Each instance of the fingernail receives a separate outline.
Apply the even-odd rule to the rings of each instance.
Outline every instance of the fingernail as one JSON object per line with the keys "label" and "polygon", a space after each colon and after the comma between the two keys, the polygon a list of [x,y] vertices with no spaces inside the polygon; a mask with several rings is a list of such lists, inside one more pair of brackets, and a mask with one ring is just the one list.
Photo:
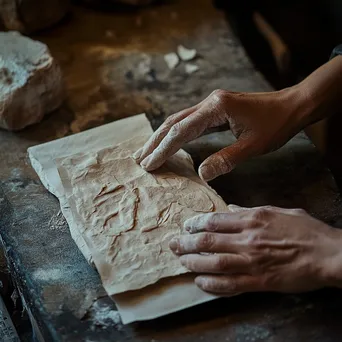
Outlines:
{"label": "fingernail", "polygon": [[184,223],[184,227],[186,231],[190,232],[191,231],[191,227],[190,222],[191,219],[187,219]]}
{"label": "fingernail", "polygon": [[215,174],[216,172],[215,168],[211,165],[202,165],[199,169],[199,175],[201,179],[207,182],[215,178]]}
{"label": "fingernail", "polygon": [[178,238],[174,238],[170,241],[169,246],[169,247],[173,252],[177,253],[178,252],[179,240]]}
{"label": "fingernail", "polygon": [[183,255],[179,257],[180,263],[183,265],[181,266],[187,267],[188,256],[187,255]]}
{"label": "fingernail", "polygon": [[203,288],[205,284],[205,279],[204,281],[203,277],[196,277],[195,280],[195,284],[199,287]]}
{"label": "fingernail", "polygon": [[190,233],[194,233],[196,229],[192,226],[188,224],[188,226],[185,221],[184,226],[185,230]]}
{"label": "fingernail", "polygon": [[147,171],[151,171],[149,170],[151,159],[152,161],[152,155],[150,155],[147,157],[140,163],[141,167]]}
{"label": "fingernail", "polygon": [[197,215],[188,219],[184,222],[184,226],[185,230],[189,232],[191,234],[199,232],[198,226],[198,222],[201,220],[202,214],[198,215]]}
{"label": "fingernail", "polygon": [[133,155],[133,158],[136,160],[138,160],[140,157],[142,153],[143,149],[144,148],[142,148],[138,149]]}

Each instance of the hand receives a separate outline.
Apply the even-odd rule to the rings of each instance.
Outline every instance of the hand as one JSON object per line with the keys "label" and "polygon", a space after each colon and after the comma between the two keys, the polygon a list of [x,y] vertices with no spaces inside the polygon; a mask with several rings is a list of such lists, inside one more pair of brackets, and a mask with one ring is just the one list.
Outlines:
{"label": "hand", "polygon": [[314,72],[299,84],[289,88],[279,91],[264,93],[236,93],[223,90],[216,90],[207,98],[196,106],[184,110],[169,117],[165,122],[152,136],[142,149],[136,152],[135,159],[148,171],[152,171],[160,166],[186,143],[200,136],[206,129],[221,126],[227,122],[238,141],[234,144],[227,147],[206,159],[199,168],[199,173],[203,180],[208,181],[222,174],[230,172],[235,166],[248,158],[272,151],[280,147],[304,127],[338,111],[341,109],[342,83],[342,56],[337,56]]}
{"label": "hand", "polygon": [[195,280],[196,284],[205,291],[222,295],[230,295],[245,292],[265,291],[288,292],[300,292],[318,289],[325,286],[340,286],[342,274],[342,238],[340,230],[332,228],[310,216],[301,209],[284,209],[273,207],[263,207],[248,209],[235,206],[229,206],[232,213],[216,213],[199,215],[185,222],[185,227],[193,235],[185,235],[170,242],[170,247],[174,253],[178,255],[182,264],[190,270],[200,274]]}
{"label": "hand", "polygon": [[206,129],[220,126],[228,123],[237,140],[234,144],[225,148],[206,159],[199,168],[199,173],[202,179],[208,181],[218,176],[229,172],[238,164],[250,157],[266,153],[279,148],[303,128],[301,117],[302,92],[294,87],[281,91],[265,93],[236,93],[223,90],[216,90],[202,102],[195,106],[170,116],[152,136],[142,149],[135,154],[135,158],[147,171],[151,171],[161,166],[169,157],[175,153],[186,143],[202,135]]}

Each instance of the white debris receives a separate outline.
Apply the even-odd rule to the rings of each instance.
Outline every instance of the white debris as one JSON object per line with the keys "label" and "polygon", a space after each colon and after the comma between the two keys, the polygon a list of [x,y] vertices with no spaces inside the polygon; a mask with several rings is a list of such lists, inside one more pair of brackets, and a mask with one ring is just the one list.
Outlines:
{"label": "white debris", "polygon": [[170,53],[165,55],[164,54],[164,59],[170,70],[173,70],[178,65],[180,61],[178,55],[175,53]]}
{"label": "white debris", "polygon": [[142,59],[139,63],[137,69],[138,74],[142,76],[144,76],[148,74],[151,70],[151,66],[152,60],[150,56],[145,54],[144,54]]}
{"label": "white debris", "polygon": [[183,46],[184,45],[179,45],[178,48],[178,54],[181,59],[181,60],[186,61],[190,61],[194,59],[196,57],[197,53],[196,49],[188,49]]}
{"label": "white debris", "polygon": [[47,269],[49,270],[38,269],[33,273],[33,277],[37,280],[49,282],[50,281],[54,281],[58,280],[62,278],[62,271],[59,269]]}
{"label": "white debris", "polygon": [[96,309],[95,310],[95,314],[93,319],[95,326],[109,327],[115,325],[113,326],[118,326],[122,325],[122,323],[120,315],[118,311],[114,310],[107,306],[101,307],[95,305]]}
{"label": "white debris", "polygon": [[200,69],[198,65],[189,63],[188,63],[186,64],[185,65],[185,69],[186,73],[190,75],[191,74],[195,73],[196,72]]}

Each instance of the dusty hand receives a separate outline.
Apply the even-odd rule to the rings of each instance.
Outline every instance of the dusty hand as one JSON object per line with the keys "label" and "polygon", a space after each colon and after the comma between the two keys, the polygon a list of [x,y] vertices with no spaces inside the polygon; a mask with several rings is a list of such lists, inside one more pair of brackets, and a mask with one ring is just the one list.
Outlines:
{"label": "dusty hand", "polygon": [[200,274],[196,279],[196,284],[201,288],[206,291],[223,295],[230,295],[235,293],[261,291],[298,292],[313,290],[326,286],[335,285],[335,275],[342,276],[341,241],[341,232],[313,218],[303,211],[298,209],[284,209],[272,207],[264,207],[248,209],[234,206],[230,206],[232,213],[217,213],[200,215],[186,221],[185,226],[192,235],[185,235],[180,238],[171,241],[170,246],[174,253],[180,256],[181,263],[190,270]]}
{"label": "dusty hand", "polygon": [[269,152],[280,147],[303,127],[300,117],[301,109],[301,91],[296,88],[289,88],[282,91],[265,93],[235,93],[222,90],[215,91],[207,98],[196,106],[182,111],[169,117],[164,123],[152,136],[142,149],[137,152],[135,157],[147,171],[151,171],[161,166],[169,157],[175,153],[186,143],[202,135],[206,129],[220,126],[228,123],[237,140],[234,144],[225,148],[206,159],[199,168],[199,174],[204,180],[208,181],[222,174],[230,172],[235,166],[250,157]]}

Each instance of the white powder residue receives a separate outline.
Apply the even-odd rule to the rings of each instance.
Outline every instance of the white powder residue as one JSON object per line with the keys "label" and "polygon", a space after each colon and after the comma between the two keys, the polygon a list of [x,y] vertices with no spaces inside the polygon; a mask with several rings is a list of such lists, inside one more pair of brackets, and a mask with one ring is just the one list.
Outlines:
{"label": "white powder residue", "polygon": [[65,219],[61,211],[60,210],[57,214],[53,215],[49,221],[48,226],[50,229],[55,230],[62,230],[67,227],[67,224]]}
{"label": "white powder residue", "polygon": [[44,281],[51,281],[60,279],[62,277],[62,273],[61,270],[57,269],[53,269],[47,270],[39,269],[33,273],[33,277],[37,280]]}
{"label": "white powder residue", "polygon": [[119,330],[122,325],[122,323],[120,315],[118,311],[112,309],[111,306],[105,305],[95,302],[92,309],[92,319],[94,327],[97,326],[104,328],[115,326],[116,326]]}
{"label": "white powder residue", "polygon": [[107,307],[97,310],[94,317],[94,321],[96,325],[106,326],[113,325],[121,324],[121,319],[120,315],[118,311],[112,310],[108,307]]}

